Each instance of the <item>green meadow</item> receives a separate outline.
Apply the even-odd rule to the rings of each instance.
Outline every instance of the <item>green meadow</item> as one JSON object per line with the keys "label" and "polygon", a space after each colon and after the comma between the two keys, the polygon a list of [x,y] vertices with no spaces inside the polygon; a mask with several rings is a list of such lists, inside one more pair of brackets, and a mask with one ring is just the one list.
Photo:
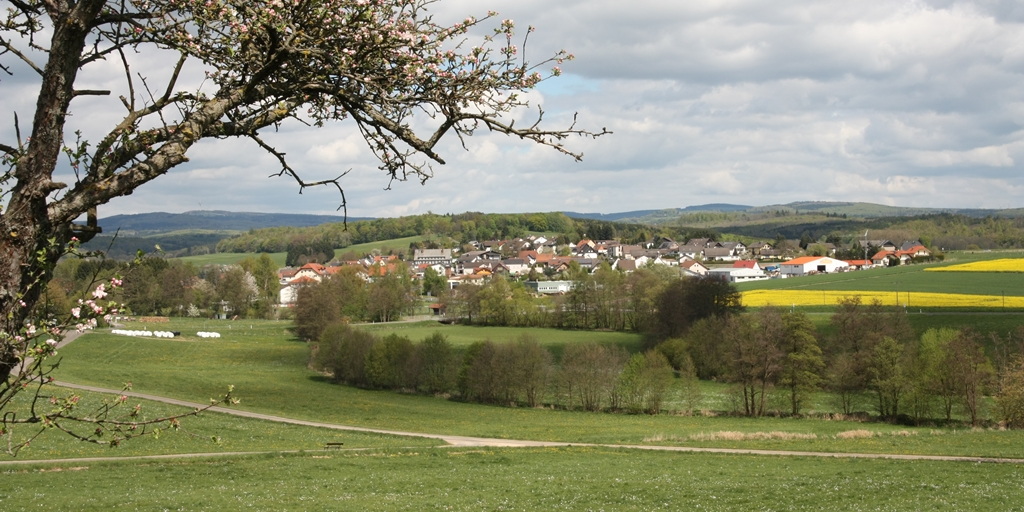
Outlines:
{"label": "green meadow", "polygon": [[517,327],[489,327],[441,324],[435,321],[380,324],[359,324],[358,328],[372,332],[379,336],[394,334],[407,337],[414,341],[418,341],[434,333],[440,332],[445,335],[450,343],[456,347],[465,347],[475,342],[484,341],[504,342],[513,340],[524,335],[535,337],[542,344],[548,347],[556,356],[560,355],[563,347],[568,344],[590,342],[621,346],[631,352],[638,352],[642,346],[642,336],[638,334],[606,331],[560,330],[547,328]]}
{"label": "green meadow", "polygon": [[[749,418],[734,415],[735,396],[727,383],[700,382],[701,400],[690,415],[677,382],[664,413],[656,416],[565,411],[554,398],[543,408],[507,407],[467,403],[440,397],[340,386],[307,367],[311,347],[293,336],[290,322],[171,319],[171,323],[147,326],[184,332],[177,339],[131,338],[97,330],[60,349],[59,380],[118,389],[127,381],[139,392],[204,403],[234,384],[239,409],[319,422],[432,434],[568,442],[578,446],[563,448],[441,448],[439,440],[319,429],[211,413],[183,420],[184,431],[129,441],[117,449],[84,444],[49,430],[18,457],[29,465],[0,465],[0,510],[23,510],[43,507],[60,510],[136,509],[220,510],[246,508],[282,510],[510,509],[617,510],[711,509],[918,510],[1008,510],[1024,508],[1024,466],[1013,464],[664,452],[582,445],[647,445],[849,453],[1024,458],[1024,431],[932,425],[902,426],[837,415],[833,396],[817,392],[804,418],[777,417]],[[558,355],[567,344],[590,342],[619,345],[632,352],[643,348],[642,337],[628,333],[458,326],[427,322],[358,325],[378,335],[398,334],[416,341],[439,331],[459,350],[478,340],[507,341],[528,333]],[[986,293],[1015,286],[1004,273],[997,281],[978,274],[923,273],[922,265],[857,273],[762,282],[744,286],[805,286],[820,289],[867,289],[900,283],[900,290],[941,291],[926,288],[947,286],[959,293]],[[971,327],[982,333],[1010,333],[1024,320],[1018,312],[907,311],[917,333],[933,327]],[[53,459],[201,453],[224,455],[192,459],[65,462]],[[830,334],[830,308],[807,308],[821,335]],[[152,417],[184,410],[177,407],[134,399]],[[859,396],[858,410],[871,411],[873,396]],[[323,451],[328,442],[343,442],[346,451]],[[198,338],[196,331],[220,331],[222,338]],[[82,393],[86,403],[101,401],[102,395]],[[996,256],[968,254],[955,259]]]}
{"label": "green meadow", "polygon": [[[228,265],[235,264],[248,257],[258,258],[261,255],[252,253],[213,253],[203,255],[189,256],[178,258],[174,258],[183,262],[189,262],[199,266],[214,264],[217,265]],[[278,266],[285,267],[286,252],[280,252],[278,253],[267,253]]]}
{"label": "green meadow", "polygon": [[[384,254],[391,252],[396,253],[400,251],[409,252],[410,243],[421,242],[433,238],[429,236],[413,236],[401,238],[353,245],[335,250],[335,257],[351,252],[360,257],[377,250]],[[182,261],[189,262],[200,266],[210,264],[234,264],[248,257],[259,257],[259,254],[249,253],[238,253],[228,252],[226,253],[216,253],[203,255],[189,256],[178,258]],[[272,260],[281,267],[285,266],[286,252],[277,253],[268,253]]]}
{"label": "green meadow", "polygon": [[44,464],[25,467],[0,467],[0,508],[6,511],[47,509],[54,510],[424,510],[942,510],[1018,510],[1024,502],[1024,468],[1018,465],[952,462],[772,457],[694,453],[670,453],[602,448],[573,448],[469,449],[458,448],[254,456],[193,460]]}
{"label": "green meadow", "polygon": [[[838,420],[827,413],[835,412],[827,393],[815,399],[815,418],[747,418],[722,413],[641,415],[593,413],[546,408],[503,407],[459,402],[439,397],[362,389],[336,384],[307,368],[309,346],[290,337],[289,324],[281,322],[173,321],[170,326],[186,335],[174,340],[123,337],[100,332],[86,335],[59,351],[64,358],[57,375],[58,380],[116,388],[129,381],[138,392],[196,401],[219,395],[229,385],[235,385],[241,409],[315,421],[396,430],[481,437],[610,444],[672,444],[715,447],[739,447],[844,452],[903,453],[1024,457],[1024,432],[1015,431],[942,429],[932,426],[912,427]],[[704,382],[704,398],[697,410],[730,411],[732,407],[728,385]],[[195,330],[218,330],[223,337],[208,339],[194,337]],[[869,435],[850,438],[843,432],[866,430]],[[670,400],[670,408],[684,409],[678,395]],[[721,432],[738,432],[751,434],[739,439]],[[800,435],[765,436],[774,431]],[[564,331],[552,331],[551,337]]]}
{"label": "green meadow", "polygon": [[[127,457],[173,453],[177,454],[223,452],[267,452],[323,449],[326,443],[344,443],[344,447],[355,449],[435,446],[443,443],[433,439],[391,436],[369,433],[335,430],[288,424],[214,413],[207,413],[182,419],[182,428],[178,430],[165,430],[157,437],[149,435],[130,440],[115,448],[104,445],[81,442],[55,429],[48,429],[32,441],[30,446],[19,453],[18,459],[43,459],[97,457]],[[126,408],[141,405],[139,421],[188,413],[191,409],[153,401],[131,398],[126,403]],[[80,395],[79,411],[91,411],[111,396],[55,386],[46,386],[45,394],[62,397],[72,394]],[[15,427],[13,440],[22,440],[40,431],[36,426],[23,425]],[[17,413],[27,408],[27,395],[20,395],[12,410]],[[203,402],[205,398],[196,397],[196,402]],[[0,462],[8,459],[0,454]]]}

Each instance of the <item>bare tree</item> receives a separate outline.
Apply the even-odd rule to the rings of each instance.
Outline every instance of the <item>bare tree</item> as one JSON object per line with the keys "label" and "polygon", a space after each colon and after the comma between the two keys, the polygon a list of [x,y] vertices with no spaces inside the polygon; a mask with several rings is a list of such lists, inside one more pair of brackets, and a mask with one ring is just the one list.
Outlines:
{"label": "bare tree", "polygon": [[[469,30],[493,18],[495,13],[446,26],[436,23],[426,10],[432,0],[321,0],[264,3],[242,0],[5,0],[6,14],[0,21],[0,71],[11,75],[20,67],[38,75],[38,93],[33,116],[24,135],[18,113],[6,117],[15,121],[15,140],[0,141],[0,156],[6,169],[0,176],[0,194],[6,196],[8,206],[0,215],[0,382],[6,382],[26,352],[42,341],[24,334],[27,318],[73,238],[86,241],[97,233],[96,207],[130,193],[188,160],[189,150],[202,139],[243,137],[276,158],[281,168],[275,175],[294,178],[299,190],[318,185],[336,187],[344,210],[343,174],[330,180],[307,181],[286,161],[285,154],[262,139],[261,131],[291,121],[317,126],[343,119],[355,124],[389,180],[427,180],[433,172],[430,162],[445,163],[435,149],[445,135],[463,138],[479,130],[497,132],[547,146],[578,159],[582,156],[563,146],[566,137],[602,135],[575,127],[575,122],[553,131],[541,126],[543,111],[538,110],[535,122],[515,125],[506,114],[527,104],[521,93],[560,71],[556,66],[543,74],[539,70],[572,57],[563,51],[537,63],[530,63],[514,42],[514,24],[508,20],[498,23],[492,35],[475,47],[466,41]],[[124,108],[122,117],[93,141],[69,136],[65,129],[75,97],[116,95],[108,111]],[[102,60],[121,62],[125,74],[124,95],[77,86],[81,71]],[[130,65],[137,54],[148,61],[168,57],[162,82],[137,75]],[[208,74],[200,91],[178,87],[185,70],[200,68]],[[71,184],[54,181],[60,155],[67,155],[76,180]],[[415,113],[430,119],[425,133],[412,126]],[[5,387],[1,393],[17,393],[22,387]],[[88,219],[85,225],[73,224],[82,215]]]}
{"label": "bare tree", "polygon": [[562,385],[567,397],[567,404],[570,409],[578,402],[586,411],[598,411],[611,400],[613,391],[628,356],[622,347],[599,345],[594,343],[568,344],[562,355],[560,376]]}
{"label": "bare tree", "polygon": [[1007,427],[1018,429],[1024,428],[1024,356],[1016,355],[1007,362],[1000,377],[1000,389],[996,399],[1000,409],[1002,420]]}
{"label": "bare tree", "polygon": [[529,334],[521,334],[514,342],[509,345],[513,355],[512,362],[514,369],[515,381],[519,389],[519,395],[528,406],[535,407],[541,404],[552,375],[553,358],[549,350],[539,344],[537,337]]}
{"label": "bare tree", "polygon": [[983,400],[985,391],[995,382],[995,373],[983,349],[977,340],[977,334],[970,330],[960,330],[960,334],[949,342],[944,367],[953,375],[953,379],[958,390],[958,398],[970,418],[972,425],[977,425],[984,405]]}
{"label": "bare tree", "polygon": [[781,314],[776,308],[768,307],[755,314],[730,318],[726,323],[722,336],[730,348],[731,357],[729,375],[730,380],[739,385],[744,404],[744,414],[751,416],[760,416],[765,414],[768,396],[779,376],[785,354],[782,349],[785,337],[785,330]]}

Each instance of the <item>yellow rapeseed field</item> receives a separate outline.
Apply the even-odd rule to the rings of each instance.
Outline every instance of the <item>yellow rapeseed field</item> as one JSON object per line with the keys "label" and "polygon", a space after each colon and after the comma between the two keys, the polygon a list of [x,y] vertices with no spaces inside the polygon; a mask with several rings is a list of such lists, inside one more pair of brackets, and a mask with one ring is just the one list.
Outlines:
{"label": "yellow rapeseed field", "polygon": [[898,301],[896,292],[868,291],[822,291],[800,290],[753,290],[741,293],[743,305],[751,307],[776,306],[780,307],[795,306],[835,306],[841,298],[860,296],[862,303],[867,304],[877,299],[884,305],[899,305],[909,307],[948,307],[969,308],[973,307],[984,308],[1024,308],[1024,296],[975,295],[943,293],[909,292],[903,291],[899,292]]}
{"label": "yellow rapeseed field", "polygon": [[1006,258],[1002,259],[979,261],[942,267],[928,268],[923,270],[933,272],[997,272],[1024,273],[1024,258]]}

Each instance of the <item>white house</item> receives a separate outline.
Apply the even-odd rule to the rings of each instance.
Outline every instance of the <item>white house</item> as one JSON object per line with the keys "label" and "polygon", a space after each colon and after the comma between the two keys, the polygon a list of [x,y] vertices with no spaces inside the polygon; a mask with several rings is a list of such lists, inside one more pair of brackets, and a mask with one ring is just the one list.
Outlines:
{"label": "white house", "polygon": [[683,257],[679,261],[678,265],[684,275],[700,277],[708,274],[709,270],[705,265],[693,259],[687,257]]}

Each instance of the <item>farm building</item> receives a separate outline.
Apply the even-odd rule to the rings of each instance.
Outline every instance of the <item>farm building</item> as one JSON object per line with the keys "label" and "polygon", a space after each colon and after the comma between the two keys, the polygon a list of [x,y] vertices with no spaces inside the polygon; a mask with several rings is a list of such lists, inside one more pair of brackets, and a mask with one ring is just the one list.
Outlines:
{"label": "farm building", "polygon": [[709,270],[708,276],[734,283],[768,279],[768,275],[759,269],[740,267],[725,267],[723,268],[713,268]]}
{"label": "farm building", "polygon": [[784,276],[798,276],[807,275],[813,273],[830,273],[849,269],[849,264],[843,261],[825,257],[806,256],[797,258],[782,263],[780,273]]}

